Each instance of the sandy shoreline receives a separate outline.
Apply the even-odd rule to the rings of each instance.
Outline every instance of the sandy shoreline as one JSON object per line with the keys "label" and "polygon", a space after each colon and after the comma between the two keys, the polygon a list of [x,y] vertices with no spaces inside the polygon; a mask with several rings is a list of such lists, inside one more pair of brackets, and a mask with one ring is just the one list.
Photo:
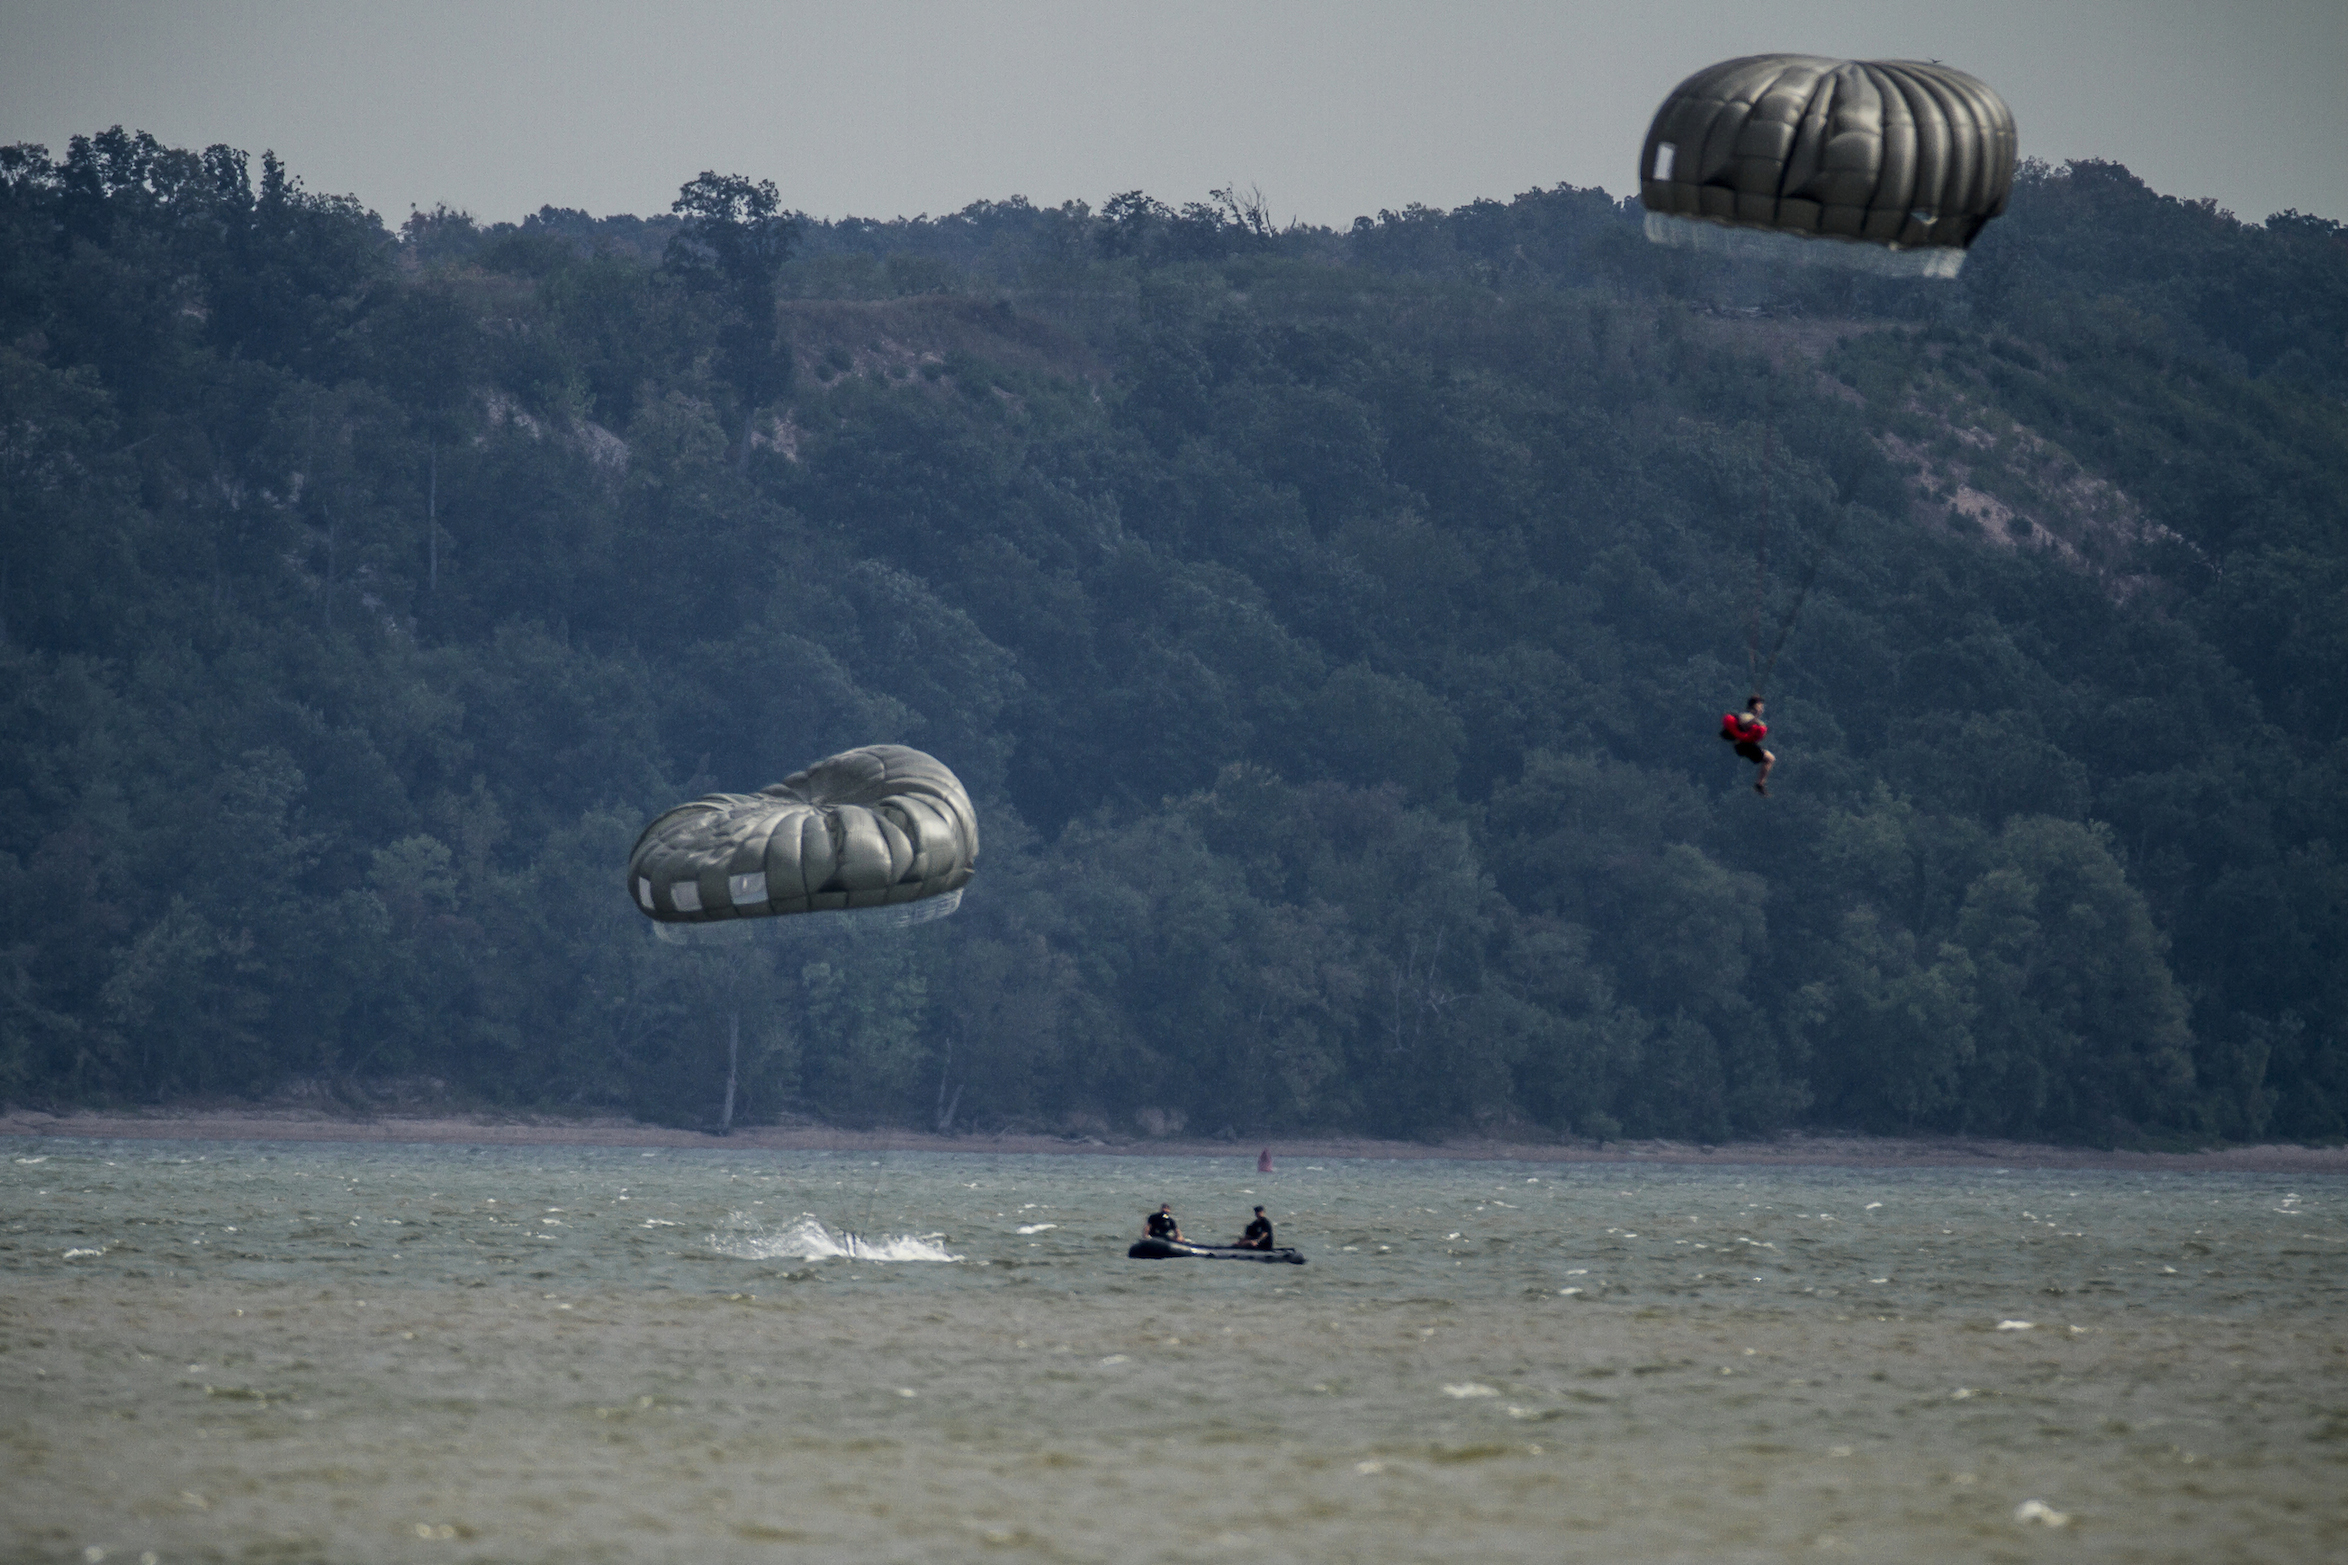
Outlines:
{"label": "sandy shoreline", "polygon": [[[551,1145],[688,1148],[744,1152],[826,1150],[1088,1155],[1245,1156],[1256,1144],[1178,1139],[1072,1140],[1046,1135],[934,1135],[908,1131],[863,1131],[816,1127],[745,1127],[726,1137],[624,1120],[424,1116],[338,1117],[310,1110],[162,1111],[146,1114],[0,1112],[0,1136],[139,1139],[367,1142],[507,1146]],[[1773,1140],[1706,1145],[1661,1141],[1528,1143],[1466,1138],[1430,1143],[1339,1137],[1302,1137],[1271,1142],[1275,1159],[1335,1158],[1508,1160],[1556,1163],[1723,1164],[1765,1166],[2061,1168],[2186,1172],[2348,1173],[2348,1146],[2257,1145],[2192,1152],[2147,1152],[2044,1145],[1965,1137],[1890,1138],[1854,1135],[1796,1135]]]}

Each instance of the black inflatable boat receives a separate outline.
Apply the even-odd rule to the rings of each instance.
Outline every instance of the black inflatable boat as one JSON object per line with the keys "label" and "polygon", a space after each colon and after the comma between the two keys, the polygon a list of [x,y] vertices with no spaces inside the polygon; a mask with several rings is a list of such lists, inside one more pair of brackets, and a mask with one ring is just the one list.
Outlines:
{"label": "black inflatable boat", "polygon": [[1306,1264],[1306,1258],[1294,1248],[1263,1250],[1232,1246],[1208,1246],[1155,1238],[1144,1238],[1132,1244],[1127,1253],[1130,1259],[1200,1258],[1295,1264]]}

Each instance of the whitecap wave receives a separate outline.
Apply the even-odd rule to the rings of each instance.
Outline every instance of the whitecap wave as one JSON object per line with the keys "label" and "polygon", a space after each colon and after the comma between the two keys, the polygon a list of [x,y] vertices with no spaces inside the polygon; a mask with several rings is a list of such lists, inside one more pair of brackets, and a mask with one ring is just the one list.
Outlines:
{"label": "whitecap wave", "polygon": [[708,1235],[706,1246],[717,1254],[744,1260],[831,1260],[953,1262],[963,1258],[945,1250],[936,1235],[866,1236],[832,1228],[809,1215],[778,1231],[769,1228],[757,1218],[740,1212],[732,1214],[722,1228]]}

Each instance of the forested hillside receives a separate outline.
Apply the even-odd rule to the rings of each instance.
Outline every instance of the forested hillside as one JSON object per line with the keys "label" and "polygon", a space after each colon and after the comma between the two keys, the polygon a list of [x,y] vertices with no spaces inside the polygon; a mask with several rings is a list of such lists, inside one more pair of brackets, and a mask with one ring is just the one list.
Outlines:
{"label": "forested hillside", "polygon": [[[319,1089],[715,1122],[732,1013],[742,1016],[740,1117],[1127,1134],[1295,1129],[1729,1138],[1806,1125],[2104,1140],[2348,1135],[2348,738],[2348,229],[2294,213],[2256,224],[2155,194],[2116,165],[2032,166],[1958,283],[1900,284],[1655,250],[1604,192],[1572,189],[1283,230],[1249,194],[1039,209],[1017,200],[898,223],[794,221],[784,192],[704,175],[667,215],[485,226],[440,210],[400,227],[225,148],[187,153],[119,132],[0,154],[0,1100],[63,1106]],[[930,750],[970,785],[986,836],[959,915],[896,933],[800,926],[722,957],[655,944],[622,881],[627,849],[652,813],[701,791],[756,789],[836,749],[887,740]],[[1769,691],[1778,770],[1766,800],[1712,731],[1815,569]]]}

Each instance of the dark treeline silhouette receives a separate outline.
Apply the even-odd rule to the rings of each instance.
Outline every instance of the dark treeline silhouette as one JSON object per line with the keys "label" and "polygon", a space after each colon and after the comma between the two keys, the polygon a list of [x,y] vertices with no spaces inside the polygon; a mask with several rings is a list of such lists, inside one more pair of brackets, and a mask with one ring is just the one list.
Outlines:
{"label": "dark treeline silhouette", "polygon": [[[1041,209],[1016,199],[895,223],[800,219],[771,185],[704,174],[666,215],[481,225],[443,208],[400,228],[223,147],[190,154],[117,130],[0,163],[0,1100],[121,1105],[310,1088],[713,1122],[736,1045],[736,1117],[1124,1133],[1302,1128],[1732,1137],[1807,1125],[2105,1140],[2348,1135],[2348,749],[2329,713],[2348,686],[2348,233],[2295,212],[2256,225],[2153,193],[2115,164],[2033,167],[1955,285],[1902,284],[1657,250],[1604,192],[1565,188],[1324,228],[1282,223],[1253,191]],[[887,740],[926,748],[971,786],[986,832],[980,872],[956,918],[877,934],[800,918],[771,942],[716,954],[655,944],[621,880],[627,848],[651,813],[700,791],[758,788],[835,749]],[[1772,686],[1773,798],[1711,735],[1813,566],[1817,575]]]}

